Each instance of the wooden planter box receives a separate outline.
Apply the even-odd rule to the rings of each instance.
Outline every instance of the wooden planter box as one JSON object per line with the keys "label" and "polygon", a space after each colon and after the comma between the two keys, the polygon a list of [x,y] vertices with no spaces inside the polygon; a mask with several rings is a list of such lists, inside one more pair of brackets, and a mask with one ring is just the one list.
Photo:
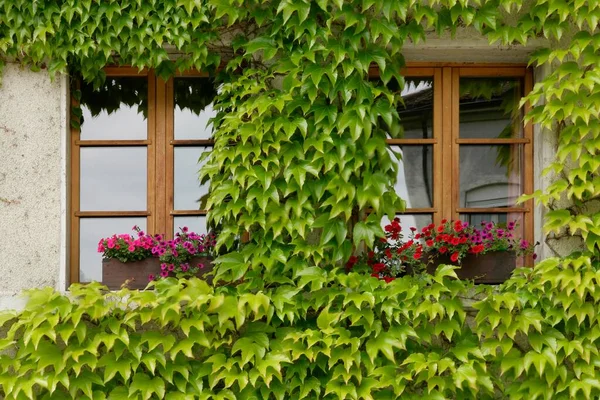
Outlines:
{"label": "wooden planter box", "polygon": [[[149,258],[144,260],[124,263],[116,259],[103,259],[102,264],[102,283],[112,290],[116,290],[120,289],[124,282],[129,280],[127,287],[131,289],[145,289],[149,282],[148,277],[152,274],[158,277],[161,271],[160,267],[161,263],[158,258]],[[205,266],[198,272],[197,276],[201,277],[206,273],[213,269],[212,258],[206,257],[194,257],[189,262],[190,265],[196,265],[200,263]],[[210,284],[212,281],[212,275],[207,280]]]}
{"label": "wooden planter box", "polygon": [[468,254],[462,259],[460,264],[450,261],[450,255],[439,254],[434,258],[429,260],[427,268],[428,273],[434,273],[438,266],[443,264],[456,265],[461,267],[455,271],[459,278],[473,280],[477,283],[486,284],[499,284],[509,279],[516,266],[517,258],[515,252],[501,251],[496,252],[491,252],[481,255]]}

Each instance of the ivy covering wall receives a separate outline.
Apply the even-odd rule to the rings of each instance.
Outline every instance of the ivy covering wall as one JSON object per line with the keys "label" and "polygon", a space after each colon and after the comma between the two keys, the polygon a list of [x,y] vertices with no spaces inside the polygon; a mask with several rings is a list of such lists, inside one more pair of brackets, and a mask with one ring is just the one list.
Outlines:
{"label": "ivy covering wall", "polygon": [[[308,1],[154,0],[101,2],[89,0],[39,1],[0,0],[0,53],[3,61],[19,62],[30,68],[80,76],[99,87],[104,79],[102,67],[110,63],[155,69],[163,78],[189,68],[217,71],[223,87],[216,101],[215,146],[201,174],[212,183],[208,204],[210,220],[221,227],[220,245],[230,247],[244,230],[250,232],[250,243],[220,258],[215,279],[225,284],[213,289],[198,281],[161,283],[157,290],[105,296],[98,286],[73,287],[73,299],[48,291],[33,291],[27,311],[3,318],[8,334],[0,343],[0,392],[10,398],[151,398],[187,398],[399,398],[592,398],[600,396],[598,366],[598,255],[600,251],[600,155],[600,32],[600,2],[593,0],[418,1],[414,0]],[[525,100],[534,105],[527,118],[558,137],[557,157],[547,170],[557,176],[547,190],[532,195],[549,208],[544,227],[555,235],[580,236],[585,246],[563,260],[547,259],[533,269],[522,269],[497,293],[484,293],[473,325],[468,325],[460,297],[466,293],[465,283],[450,278],[451,270],[443,266],[434,277],[403,278],[388,285],[363,276],[340,274],[336,266],[357,248],[381,235],[380,218],[403,206],[392,189],[397,171],[384,146],[385,132],[399,133],[398,95],[384,85],[393,79],[402,87],[403,45],[425,39],[425,31],[454,31],[458,26],[474,29],[493,42],[516,44],[544,36],[549,46],[531,55],[532,66],[550,65],[552,70]],[[369,80],[369,67],[377,66],[383,83]]]}

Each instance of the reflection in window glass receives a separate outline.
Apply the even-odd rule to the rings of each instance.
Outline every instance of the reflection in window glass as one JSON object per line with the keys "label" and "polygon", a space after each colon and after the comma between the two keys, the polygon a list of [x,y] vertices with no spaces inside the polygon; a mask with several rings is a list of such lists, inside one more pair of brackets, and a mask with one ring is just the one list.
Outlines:
{"label": "reflection in window glass", "polygon": [[461,138],[517,138],[523,136],[522,111],[519,107],[519,102],[523,94],[523,85],[521,79],[515,78],[460,78],[460,97],[459,134]]}
{"label": "reflection in window glass", "polygon": [[203,164],[199,163],[198,161],[203,152],[210,149],[209,147],[194,146],[192,147],[175,147],[174,152],[174,210],[199,210],[201,197],[208,193],[209,182],[203,185],[200,184],[198,173]]}
{"label": "reflection in window glass", "polygon": [[460,207],[470,208],[475,207],[510,207],[516,205],[516,199],[523,193],[522,168],[522,145],[461,145],[460,150]]}
{"label": "reflection in window glass", "polygon": [[176,140],[195,139],[210,139],[212,135],[212,124],[209,126],[209,119],[214,117],[216,114],[212,107],[212,103],[217,93],[217,91],[214,79],[205,77],[196,77],[192,78],[174,78],[174,101],[175,105],[174,116],[174,136]]}
{"label": "reflection in window glass", "polygon": [[80,218],[80,254],[79,258],[80,274],[80,282],[102,281],[102,255],[98,251],[98,243],[100,239],[108,237],[114,234],[133,234],[132,229],[133,225],[138,225],[142,230],[146,230],[146,217],[121,217],[117,218]]}
{"label": "reflection in window glass", "polygon": [[174,234],[180,232],[180,228],[187,227],[189,228],[189,230],[198,234],[207,234],[207,216],[175,216],[174,219]]}
{"label": "reflection in window glass", "polygon": [[[407,77],[405,80],[405,85],[400,94],[403,102],[398,104],[398,112],[402,129],[400,134],[394,134],[390,132],[389,137],[394,138],[414,139],[433,138],[433,78],[429,77]],[[388,88],[394,92],[398,92],[399,88],[398,84],[395,80],[391,80],[388,84]]]}
{"label": "reflection in window glass", "polygon": [[[402,228],[402,232],[404,236],[404,238],[408,238],[411,234],[410,227],[415,227],[420,231],[421,228],[432,223],[432,214],[398,214],[396,215],[400,220],[400,224]],[[381,226],[384,227],[390,223],[389,217],[384,216],[381,222]]]}
{"label": "reflection in window glass", "polygon": [[83,147],[80,151],[80,210],[85,211],[145,211],[147,207],[147,148],[143,147]]}
{"label": "reflection in window glass", "polygon": [[406,208],[427,208],[432,207],[433,201],[433,146],[429,145],[406,145],[402,146],[392,145],[387,148],[400,155],[399,161],[395,153],[392,158],[398,160],[398,170],[397,181],[395,185],[397,195],[406,201]]}
{"label": "reflection in window glass", "polygon": [[92,85],[84,83],[81,88],[81,106],[83,117],[80,136],[82,140],[145,140],[147,136],[147,115],[148,93],[148,82],[146,77],[109,77],[98,91],[94,91]]}

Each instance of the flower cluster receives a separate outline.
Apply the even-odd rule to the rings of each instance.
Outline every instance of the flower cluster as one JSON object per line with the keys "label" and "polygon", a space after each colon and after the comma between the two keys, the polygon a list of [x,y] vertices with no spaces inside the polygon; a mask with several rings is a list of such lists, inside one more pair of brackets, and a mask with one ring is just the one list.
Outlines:
{"label": "flower cluster", "polygon": [[490,222],[484,222],[477,228],[459,220],[454,221],[442,220],[440,225],[430,224],[420,229],[411,226],[406,242],[403,234],[399,219],[395,218],[392,222],[384,227],[385,237],[375,244],[375,249],[362,258],[352,256],[346,264],[346,269],[350,270],[364,260],[369,268],[371,275],[389,282],[406,273],[413,273],[425,270],[428,263],[437,258],[444,257],[457,264],[468,254],[483,254],[496,251],[512,251],[518,256],[531,255],[536,256],[533,252],[534,246],[523,240],[517,238],[515,232],[517,226],[515,222],[510,222],[503,226]]}
{"label": "flower cluster", "polygon": [[191,264],[192,258],[200,256],[212,256],[216,242],[215,234],[201,235],[189,231],[187,227],[180,228],[181,232],[177,233],[174,239],[168,240],[161,234],[150,235],[142,231],[138,226],[134,226],[135,235],[121,234],[101,239],[98,244],[98,252],[103,253],[103,258],[115,258],[123,262],[138,261],[152,257],[160,258],[161,264],[161,272],[156,276],[150,275],[149,280],[171,276],[183,277],[194,275],[205,266],[201,263],[195,265]]}
{"label": "flower cluster", "polygon": [[[385,226],[386,237],[377,242],[373,251],[369,251],[366,256],[366,262],[372,276],[379,277],[387,282],[391,281],[407,272],[420,272],[424,267],[422,260],[424,248],[423,244],[415,239],[414,235],[415,228],[411,228],[411,232],[409,240],[405,242],[402,239],[404,238],[399,218],[395,218],[390,224]],[[358,257],[352,256],[346,265],[347,270],[352,269],[355,265],[361,261]]]}

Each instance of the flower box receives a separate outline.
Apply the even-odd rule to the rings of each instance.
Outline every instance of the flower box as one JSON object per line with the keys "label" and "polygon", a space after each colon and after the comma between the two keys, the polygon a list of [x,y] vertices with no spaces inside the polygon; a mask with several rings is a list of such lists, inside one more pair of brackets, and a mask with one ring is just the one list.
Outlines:
{"label": "flower box", "polygon": [[[159,276],[161,271],[161,261],[157,258],[148,258],[140,261],[124,262],[114,258],[110,258],[102,260],[102,283],[112,290],[120,289],[123,284],[128,280],[127,287],[131,289],[144,289],[149,284],[149,275]],[[206,257],[194,257],[189,262],[190,265],[195,265],[202,264],[205,266],[195,275],[201,278],[205,274],[213,269],[212,258]],[[206,280],[210,283],[212,282],[212,276],[208,276]]]}
{"label": "flower box", "polygon": [[459,263],[451,261],[449,255],[443,255],[438,253],[434,256],[428,258],[427,271],[434,274],[438,266],[444,264],[461,266],[456,271],[459,278],[473,280],[477,283],[484,284],[499,284],[509,279],[516,266],[517,258],[515,252],[509,251],[494,251],[483,254],[466,254]]}

